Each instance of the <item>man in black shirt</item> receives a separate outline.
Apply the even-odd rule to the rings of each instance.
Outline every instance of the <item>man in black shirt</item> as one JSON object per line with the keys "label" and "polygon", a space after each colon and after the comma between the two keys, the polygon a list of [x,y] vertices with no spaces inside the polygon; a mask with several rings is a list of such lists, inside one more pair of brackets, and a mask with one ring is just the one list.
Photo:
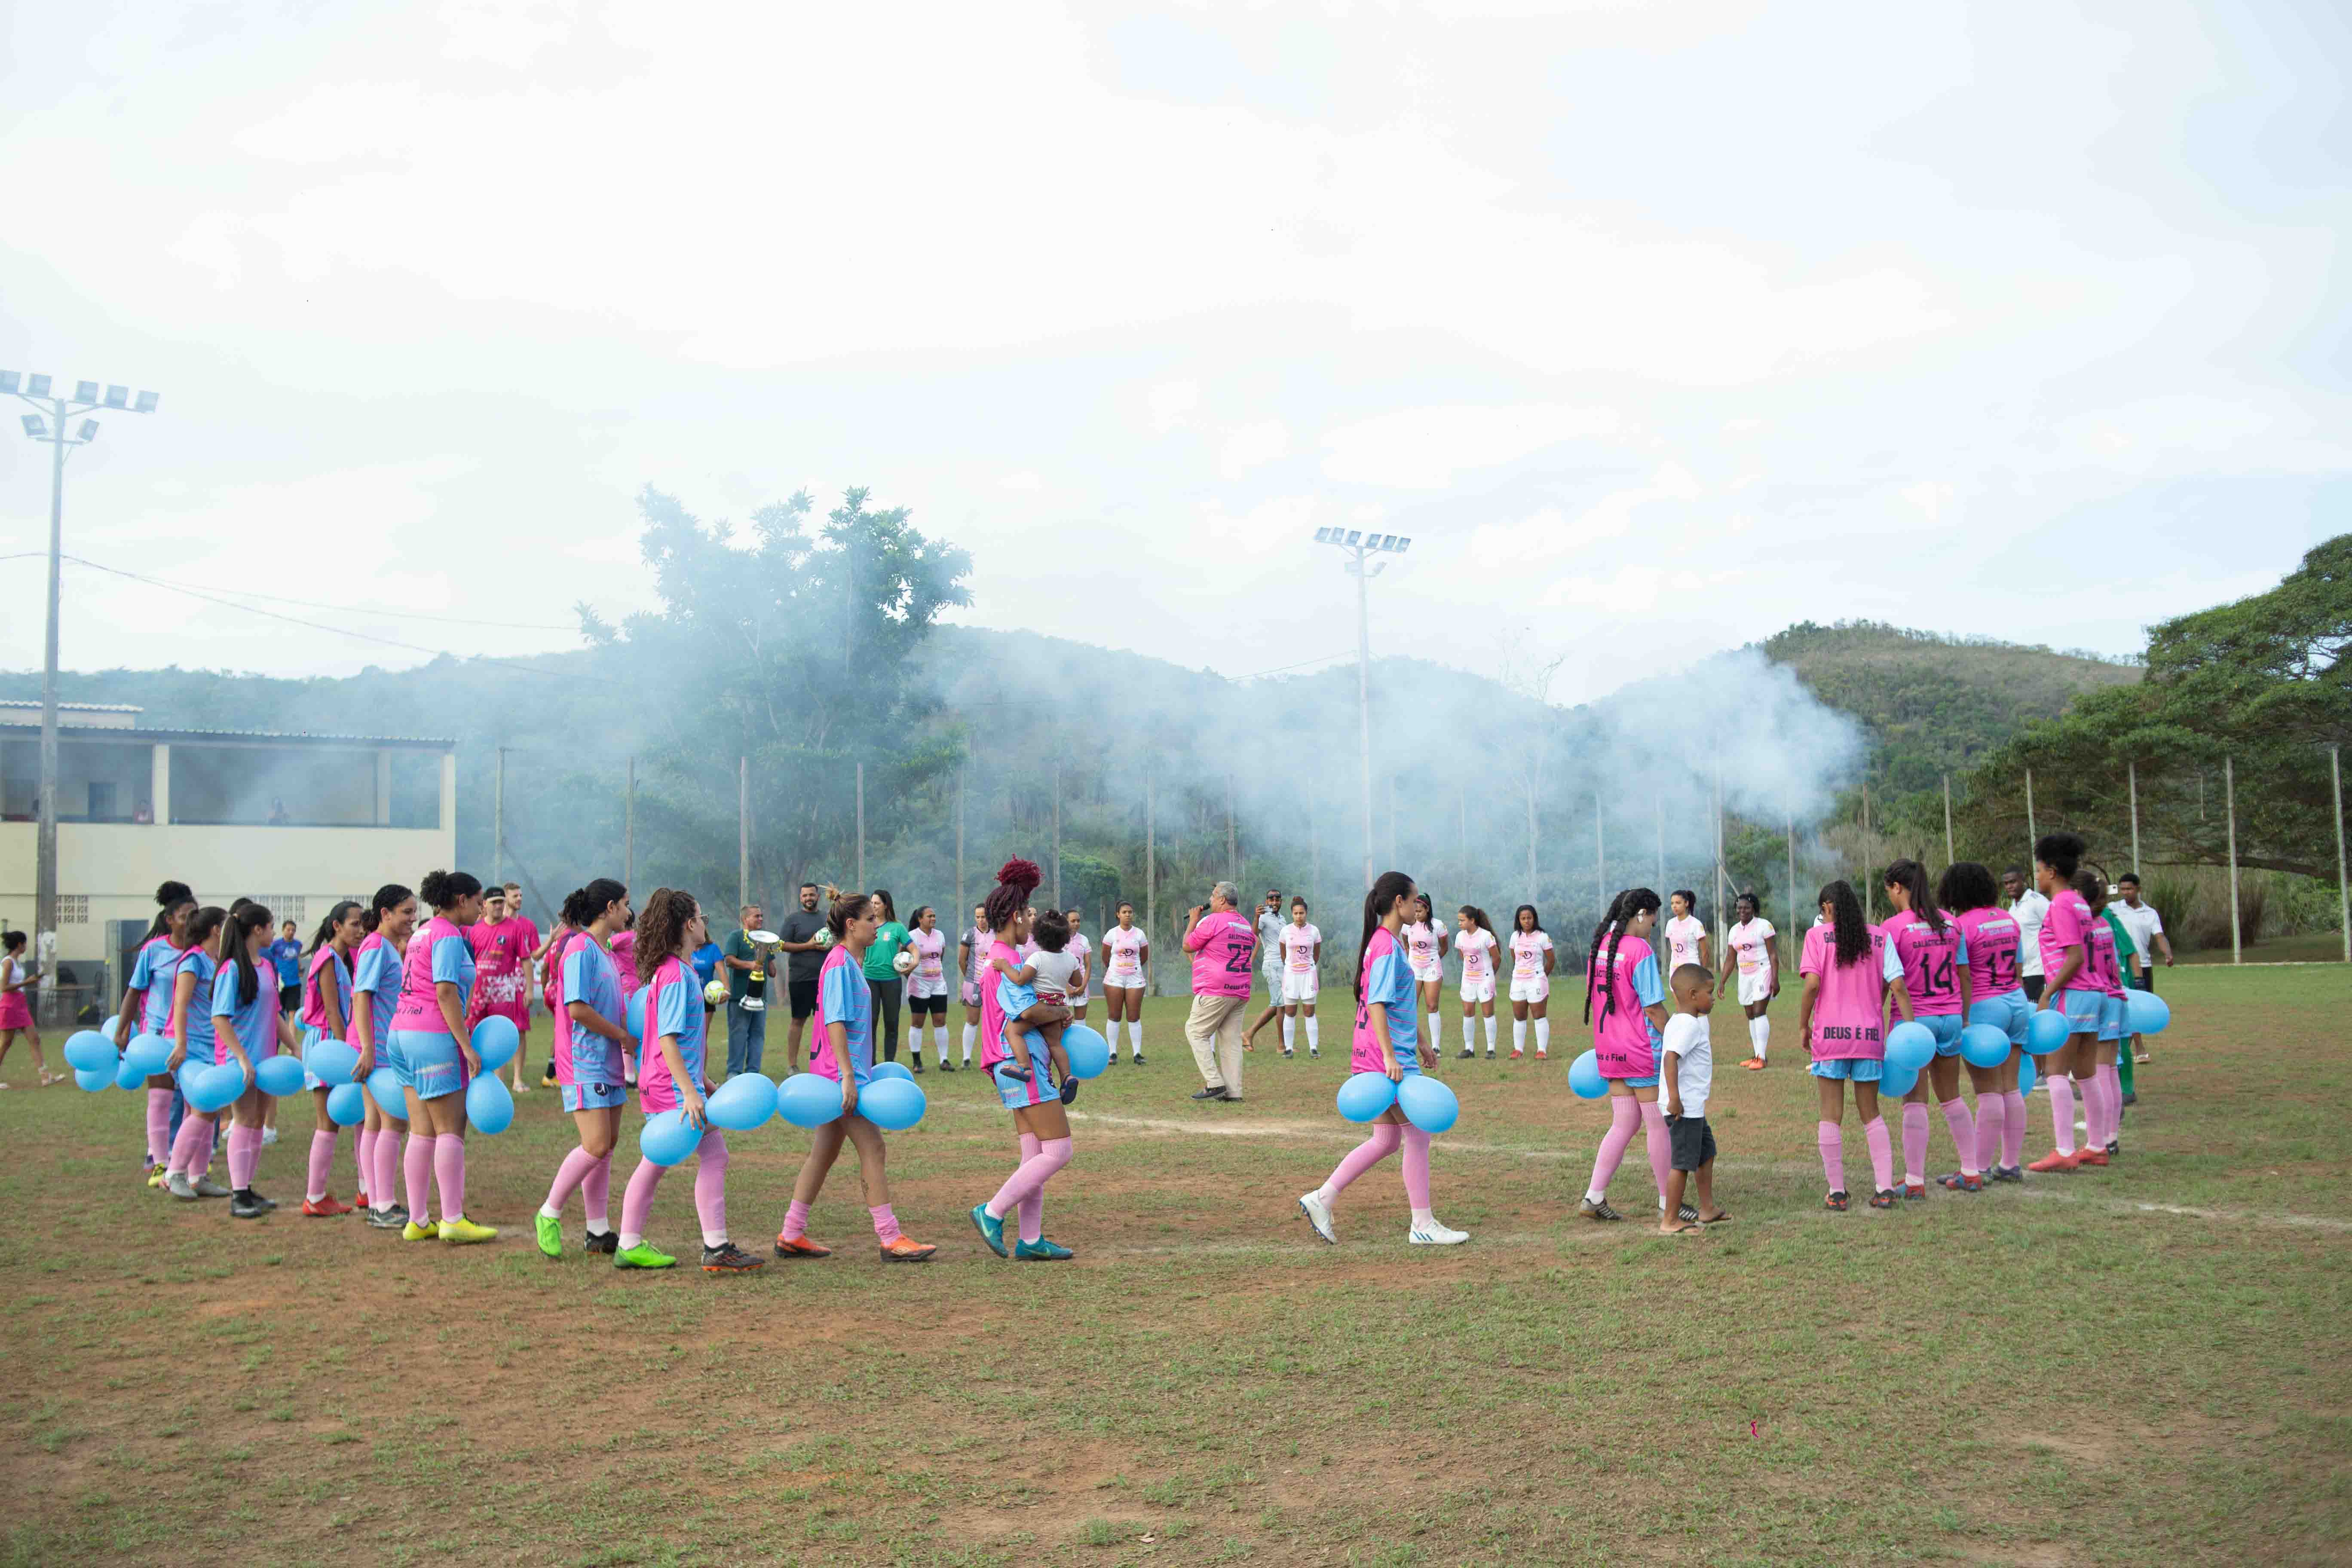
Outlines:
{"label": "man in black shirt", "polygon": [[[788,954],[787,989],[792,1015],[787,1041],[789,1072],[801,1072],[803,1037],[807,1019],[815,1009],[819,973],[831,938],[825,915],[818,911],[819,885],[804,882],[799,889],[800,908],[789,915],[779,929],[780,950]],[[835,898],[839,891],[827,889]]]}

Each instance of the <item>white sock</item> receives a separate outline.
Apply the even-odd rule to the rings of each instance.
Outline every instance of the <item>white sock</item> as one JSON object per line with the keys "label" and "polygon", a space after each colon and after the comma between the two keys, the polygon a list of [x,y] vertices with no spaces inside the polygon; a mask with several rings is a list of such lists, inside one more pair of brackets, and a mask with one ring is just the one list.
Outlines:
{"label": "white sock", "polygon": [[1489,1014],[1484,1019],[1485,1033],[1487,1055],[1496,1054],[1497,1038],[1497,1020]]}
{"label": "white sock", "polygon": [[1770,1026],[1769,1017],[1759,1016],[1748,1021],[1748,1027],[1753,1053],[1757,1059],[1766,1059],[1768,1054],[1769,1039]]}
{"label": "white sock", "polygon": [[1513,1051],[1515,1055],[1523,1054],[1525,1047],[1528,1026],[1527,1020],[1514,1017],[1512,1026]]}
{"label": "white sock", "polygon": [[1328,1209],[1336,1200],[1336,1194],[1330,1188],[1328,1183],[1307,1195],[1318,1201]]}
{"label": "white sock", "polygon": [[1550,1031],[1549,1018],[1545,1017],[1534,1020],[1535,1036],[1538,1056],[1547,1054]]}
{"label": "white sock", "polygon": [[1431,1048],[1433,1052],[1442,1049],[1443,1017],[1442,1014],[1433,1012],[1429,1015],[1427,1021]]}
{"label": "white sock", "polygon": [[705,1247],[715,1247],[726,1246],[729,1242],[729,1233],[723,1229],[715,1231],[706,1228],[702,1233]]}
{"label": "white sock", "polygon": [[1598,1189],[1589,1187],[1585,1195],[1585,1201],[1598,1205],[1605,1202],[1605,1193]]}
{"label": "white sock", "polygon": [[620,1250],[627,1251],[642,1244],[644,1240],[643,1234],[621,1233],[619,1239]]}
{"label": "white sock", "polygon": [[967,1022],[962,1030],[962,1061],[966,1064],[971,1063],[974,1039],[976,1035],[976,1026]]}
{"label": "white sock", "polygon": [[1141,1053],[1141,1026],[1139,1020],[1130,1020],[1128,1025],[1130,1047],[1133,1055],[1139,1057]]}
{"label": "white sock", "polygon": [[591,1236],[602,1236],[609,1233],[612,1227],[608,1219],[598,1221],[590,1221],[587,1226],[587,1234]]}
{"label": "white sock", "polygon": [[943,1021],[934,1026],[935,1052],[936,1058],[942,1066],[949,1063],[949,1044],[948,1026]]}
{"label": "white sock", "polygon": [[1416,1229],[1434,1229],[1436,1225],[1433,1210],[1428,1209],[1415,1208],[1411,1211],[1412,1215],[1411,1222],[1412,1227]]}
{"label": "white sock", "polygon": [[543,1202],[538,1213],[544,1217],[561,1219],[562,1211],[551,1208]]}
{"label": "white sock", "polygon": [[1318,1020],[1311,1016],[1305,1019],[1305,1026],[1310,1053],[1319,1048],[1318,1031]]}
{"label": "white sock", "polygon": [[1281,1024],[1282,1045],[1286,1055],[1293,1050],[1296,1021],[1293,1016],[1286,1013],[1282,1017]]}

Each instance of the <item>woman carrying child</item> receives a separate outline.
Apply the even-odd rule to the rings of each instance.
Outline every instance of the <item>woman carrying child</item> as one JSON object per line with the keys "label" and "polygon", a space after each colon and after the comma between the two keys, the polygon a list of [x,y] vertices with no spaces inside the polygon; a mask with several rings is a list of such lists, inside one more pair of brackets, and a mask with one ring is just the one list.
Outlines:
{"label": "woman carrying child", "polygon": [[[1034,863],[1017,858],[1007,861],[983,907],[983,921],[992,936],[979,990],[982,1006],[982,1068],[990,1073],[1004,1106],[1013,1113],[1022,1163],[993,1196],[970,1212],[983,1242],[1000,1258],[1009,1256],[1003,1232],[1006,1216],[1018,1214],[1018,1235],[1009,1255],[1020,1260],[1063,1260],[1073,1252],[1042,1237],[1043,1189],[1047,1181],[1071,1161],[1073,1142],[1064,1103],[1047,1083],[1043,1066],[1033,1055],[1016,1059],[1007,1047],[1001,972],[1020,967],[1016,945],[1029,936],[1029,897],[1043,878]],[[1061,1015],[1054,1022],[1066,1022],[1066,1009],[1047,1009]]]}

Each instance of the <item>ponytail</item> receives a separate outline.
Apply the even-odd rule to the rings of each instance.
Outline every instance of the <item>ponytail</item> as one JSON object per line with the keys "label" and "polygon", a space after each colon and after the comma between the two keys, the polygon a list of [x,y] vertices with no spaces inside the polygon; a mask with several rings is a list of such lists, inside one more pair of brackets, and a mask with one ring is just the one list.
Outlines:
{"label": "ponytail", "polygon": [[1412,879],[1403,872],[1391,870],[1381,874],[1365,896],[1363,910],[1364,919],[1356,972],[1355,991],[1359,1005],[1362,1004],[1365,980],[1365,959],[1372,935],[1399,900],[1410,894],[1412,889]]}
{"label": "ponytail", "polygon": [[1911,911],[1924,921],[1935,933],[1941,935],[1948,928],[1948,922],[1929,885],[1925,867],[1916,859],[1897,859],[1888,866],[1884,874],[1883,886],[1888,889],[1902,888],[1909,894]]}

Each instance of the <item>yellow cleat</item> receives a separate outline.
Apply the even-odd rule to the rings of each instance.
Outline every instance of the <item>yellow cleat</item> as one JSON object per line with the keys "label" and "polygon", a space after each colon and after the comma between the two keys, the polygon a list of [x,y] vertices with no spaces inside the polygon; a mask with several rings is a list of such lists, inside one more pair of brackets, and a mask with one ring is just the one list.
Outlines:
{"label": "yellow cleat", "polygon": [[440,1232],[429,1220],[421,1224],[412,1219],[402,1230],[402,1240],[411,1242],[436,1239]]}
{"label": "yellow cleat", "polygon": [[462,1217],[442,1220],[438,1231],[440,1239],[446,1244],[454,1246],[478,1244],[495,1240],[499,1233],[497,1228],[476,1224]]}

